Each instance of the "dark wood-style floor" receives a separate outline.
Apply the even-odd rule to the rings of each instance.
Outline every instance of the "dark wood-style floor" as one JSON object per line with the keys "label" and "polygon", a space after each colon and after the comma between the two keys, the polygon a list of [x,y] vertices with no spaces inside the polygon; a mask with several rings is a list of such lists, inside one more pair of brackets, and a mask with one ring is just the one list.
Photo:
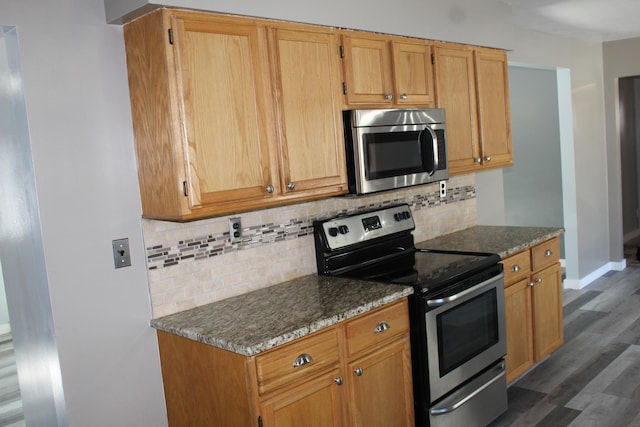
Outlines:
{"label": "dark wood-style floor", "polygon": [[0,427],[20,427],[25,426],[23,408],[17,374],[13,343],[11,333],[0,334]]}
{"label": "dark wood-style floor", "polygon": [[515,426],[536,426],[609,427],[640,426],[640,265],[628,265],[624,271],[608,273],[581,290],[564,290],[564,328],[565,344],[559,349],[510,386],[508,390],[509,410],[493,423],[490,427]]}

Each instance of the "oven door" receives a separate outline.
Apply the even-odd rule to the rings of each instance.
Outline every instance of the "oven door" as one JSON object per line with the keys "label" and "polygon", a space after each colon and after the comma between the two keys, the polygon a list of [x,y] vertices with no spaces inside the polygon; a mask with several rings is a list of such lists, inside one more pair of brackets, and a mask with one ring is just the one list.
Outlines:
{"label": "oven door", "polygon": [[430,397],[430,401],[434,402],[499,360],[506,355],[506,332],[505,327],[503,273],[467,288],[457,289],[454,285],[446,291],[433,296],[426,296],[425,309]]}
{"label": "oven door", "polygon": [[361,194],[427,183],[448,178],[444,125],[401,125],[397,126],[363,127],[354,128],[353,157],[357,192]]}

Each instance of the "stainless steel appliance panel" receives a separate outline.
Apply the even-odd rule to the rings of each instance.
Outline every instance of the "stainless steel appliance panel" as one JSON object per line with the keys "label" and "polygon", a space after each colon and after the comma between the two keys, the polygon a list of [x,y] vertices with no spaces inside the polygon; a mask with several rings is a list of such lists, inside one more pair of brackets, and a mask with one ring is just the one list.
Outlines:
{"label": "stainless steel appliance panel", "polygon": [[446,149],[446,135],[445,114],[443,109],[390,109],[388,110],[353,110],[344,112],[347,167],[350,192],[354,194],[364,194],[422,184],[448,179],[448,169]]}
{"label": "stainless steel appliance panel", "polygon": [[485,427],[507,410],[506,371],[504,365],[504,361],[500,361],[482,374],[460,387],[454,392],[431,407],[429,413],[430,427]]}
{"label": "stainless steel appliance panel", "polygon": [[461,292],[429,297],[426,301],[426,331],[431,401],[435,401],[506,355],[506,331],[504,307],[504,282],[502,273]]}

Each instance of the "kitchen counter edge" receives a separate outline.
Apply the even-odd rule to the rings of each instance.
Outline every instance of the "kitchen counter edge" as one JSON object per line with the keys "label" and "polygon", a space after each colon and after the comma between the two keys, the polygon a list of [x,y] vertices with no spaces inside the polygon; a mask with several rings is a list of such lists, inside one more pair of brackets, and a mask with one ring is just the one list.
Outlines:
{"label": "kitchen counter edge", "polygon": [[246,356],[252,356],[294,340],[411,295],[414,289],[408,286],[392,285],[343,278],[315,275],[308,275],[272,286],[151,320],[153,328]]}
{"label": "kitchen counter edge", "polygon": [[419,248],[493,253],[497,254],[503,259],[508,256],[522,251],[564,233],[564,229],[560,227],[534,227],[512,226],[495,226],[479,225],[444,235],[415,244]]}

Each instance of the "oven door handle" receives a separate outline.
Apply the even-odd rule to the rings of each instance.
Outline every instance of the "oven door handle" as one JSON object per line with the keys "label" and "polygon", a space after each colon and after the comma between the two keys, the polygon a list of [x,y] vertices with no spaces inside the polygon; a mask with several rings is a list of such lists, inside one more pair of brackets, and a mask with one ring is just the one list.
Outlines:
{"label": "oven door handle", "polygon": [[493,277],[472,287],[450,296],[442,298],[430,299],[426,301],[427,307],[433,308],[441,306],[455,301],[466,296],[475,292],[487,286],[487,284],[494,281],[498,278],[502,277],[502,272],[501,274]]}
{"label": "oven door handle", "polygon": [[498,371],[497,375],[494,376],[475,390],[456,401],[450,404],[444,406],[436,407],[430,410],[430,414],[435,416],[447,414],[452,412],[458,409],[494,383],[502,378],[505,374],[504,370],[505,366],[504,361],[496,366],[495,366],[494,370]]}

